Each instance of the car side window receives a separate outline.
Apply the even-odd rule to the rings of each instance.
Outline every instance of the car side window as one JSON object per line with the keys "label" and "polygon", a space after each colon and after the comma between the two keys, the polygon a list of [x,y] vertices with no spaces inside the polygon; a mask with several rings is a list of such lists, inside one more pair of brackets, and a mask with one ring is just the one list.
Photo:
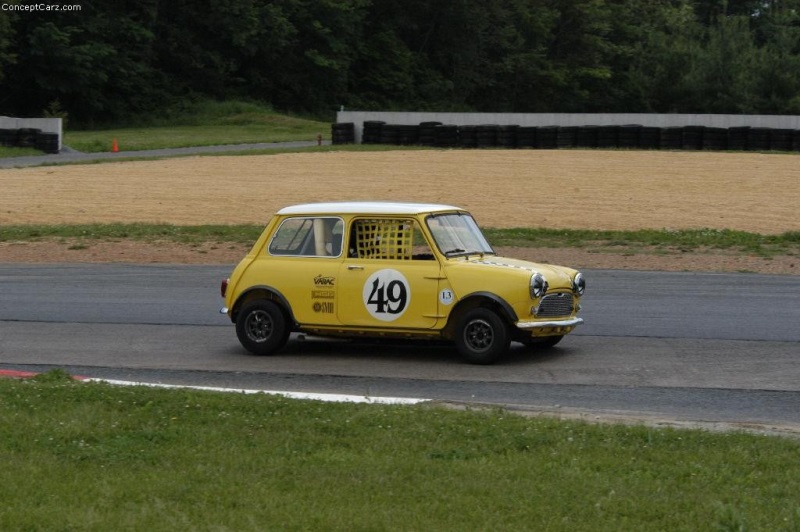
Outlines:
{"label": "car side window", "polygon": [[358,219],[353,222],[349,237],[348,258],[389,260],[433,260],[434,257],[426,240],[417,223],[412,219]]}
{"label": "car side window", "polygon": [[341,255],[343,236],[343,222],[341,218],[327,217],[293,217],[283,221],[272,237],[268,249],[269,254],[279,256],[297,256],[336,257]]}

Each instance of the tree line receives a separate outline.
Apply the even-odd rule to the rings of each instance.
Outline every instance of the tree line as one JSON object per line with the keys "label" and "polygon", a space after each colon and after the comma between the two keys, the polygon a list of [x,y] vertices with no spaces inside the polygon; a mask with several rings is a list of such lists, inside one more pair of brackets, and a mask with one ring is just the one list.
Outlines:
{"label": "tree line", "polygon": [[21,10],[13,0],[0,10],[0,114],[28,116],[67,112],[73,125],[86,126],[121,123],[196,99],[240,99],[267,103],[277,110],[308,114],[329,119],[337,109],[508,112],[615,112],[800,114],[800,0],[58,0],[80,6],[72,11]]}

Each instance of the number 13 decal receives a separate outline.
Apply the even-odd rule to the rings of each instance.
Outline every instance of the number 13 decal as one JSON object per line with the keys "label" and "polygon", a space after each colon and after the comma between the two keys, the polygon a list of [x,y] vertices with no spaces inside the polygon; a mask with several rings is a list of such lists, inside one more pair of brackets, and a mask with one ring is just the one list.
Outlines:
{"label": "number 13 decal", "polygon": [[382,321],[394,321],[402,315],[410,303],[411,293],[408,281],[399,271],[391,269],[383,269],[372,274],[364,284],[362,295],[364,303],[369,313],[375,318]]}

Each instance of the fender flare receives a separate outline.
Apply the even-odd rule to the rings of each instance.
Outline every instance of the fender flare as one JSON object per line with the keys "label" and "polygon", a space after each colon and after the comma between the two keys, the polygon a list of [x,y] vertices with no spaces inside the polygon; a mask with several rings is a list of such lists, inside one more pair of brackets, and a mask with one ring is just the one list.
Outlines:
{"label": "fender flare", "polygon": [[287,317],[292,324],[296,325],[292,310],[287,298],[276,288],[266,285],[255,285],[242,292],[234,303],[230,313],[231,321],[235,323],[237,315],[241,307],[250,297],[256,293],[263,293],[269,299],[277,301],[285,310]]}

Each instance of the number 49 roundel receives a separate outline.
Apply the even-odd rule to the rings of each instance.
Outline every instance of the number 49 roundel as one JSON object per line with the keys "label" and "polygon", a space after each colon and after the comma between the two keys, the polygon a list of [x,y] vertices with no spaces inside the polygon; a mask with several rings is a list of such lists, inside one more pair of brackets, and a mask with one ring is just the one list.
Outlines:
{"label": "number 49 roundel", "polygon": [[393,269],[382,269],[369,276],[364,285],[362,295],[364,303],[369,313],[375,318],[382,321],[393,321],[399,318],[405,311],[410,303],[411,295],[410,285],[401,272]]}

